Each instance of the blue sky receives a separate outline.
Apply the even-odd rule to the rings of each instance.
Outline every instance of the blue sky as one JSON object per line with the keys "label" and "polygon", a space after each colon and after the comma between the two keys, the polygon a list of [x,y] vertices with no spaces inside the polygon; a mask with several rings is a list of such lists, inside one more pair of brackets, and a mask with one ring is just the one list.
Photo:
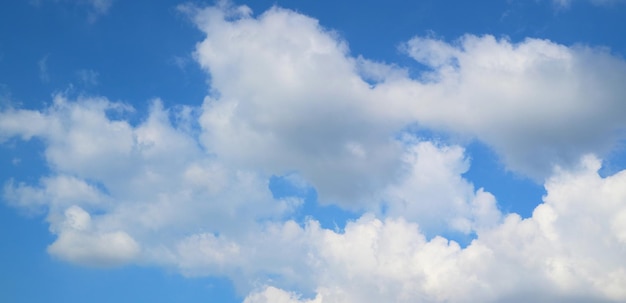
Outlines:
{"label": "blue sky", "polygon": [[38,0],[4,3],[0,12],[0,243],[0,302],[284,302],[288,303],[355,302],[618,302],[626,300],[626,103],[626,26],[626,3],[618,0],[463,1],[272,1],[203,2],[85,0]]}

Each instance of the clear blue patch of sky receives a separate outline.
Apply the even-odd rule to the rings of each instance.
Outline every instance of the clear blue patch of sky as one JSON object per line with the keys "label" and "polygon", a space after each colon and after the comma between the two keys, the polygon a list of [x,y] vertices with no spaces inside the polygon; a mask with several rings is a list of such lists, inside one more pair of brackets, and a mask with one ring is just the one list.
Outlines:
{"label": "clear blue patch of sky", "polygon": [[599,171],[600,176],[605,177],[610,176],[619,172],[626,169],[626,142],[620,141],[614,146],[613,150],[603,157],[602,160],[603,160],[601,169]]}
{"label": "clear blue patch of sky", "polygon": [[[42,104],[50,103],[50,96],[54,93],[68,90],[93,95],[103,95],[112,100],[130,103],[141,110],[147,107],[151,98],[161,97],[167,105],[178,104],[200,105],[207,91],[206,75],[190,57],[196,43],[202,39],[202,33],[194,28],[190,21],[176,10],[177,1],[115,1],[108,14],[99,17],[95,23],[88,22],[86,9],[76,9],[74,3],[43,1],[37,8],[26,1],[12,1],[4,4],[0,14],[0,83],[9,91],[13,102],[18,103],[27,108],[39,108]],[[81,81],[80,70],[95,71],[97,83],[87,84]],[[41,66],[45,68],[45,78],[42,74]]]}
{"label": "clear blue patch of sky", "polygon": [[474,141],[466,146],[466,153],[470,159],[470,169],[463,176],[475,185],[475,189],[484,188],[484,190],[493,194],[498,202],[498,206],[503,213],[516,213],[525,218],[530,217],[535,207],[543,202],[542,198],[546,193],[543,185],[523,176],[507,170],[492,149],[480,142]]}
{"label": "clear blue patch of sky", "polygon": [[45,176],[49,171],[48,167],[45,160],[44,147],[44,142],[36,138],[25,141],[20,138],[12,138],[0,144],[0,171],[0,183],[4,184],[10,179],[14,179],[16,183],[21,182],[25,182],[31,184],[36,184],[41,176]]}

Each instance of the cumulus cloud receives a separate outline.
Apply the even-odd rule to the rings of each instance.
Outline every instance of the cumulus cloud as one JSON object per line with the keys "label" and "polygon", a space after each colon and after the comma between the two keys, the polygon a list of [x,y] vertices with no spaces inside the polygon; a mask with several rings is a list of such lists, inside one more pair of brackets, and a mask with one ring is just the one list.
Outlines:
{"label": "cumulus cloud", "polygon": [[[404,68],[351,55],[346,42],[311,18],[277,7],[255,17],[248,7],[222,5],[206,8],[182,7],[206,35],[193,54],[210,79],[211,92],[198,107],[165,108],[157,98],[140,122],[130,123],[137,114],[132,107],[100,97],[55,95],[51,105],[41,110],[7,109],[0,111],[0,143],[15,138],[42,141],[49,173],[33,185],[12,179],[4,185],[3,199],[17,207],[45,213],[56,239],[48,248],[49,253],[67,261],[90,266],[116,266],[132,262],[176,269],[186,276],[223,275],[232,279],[246,302],[545,302],[563,300],[624,301],[626,235],[625,170],[604,178],[597,174],[601,161],[588,153],[603,154],[621,137],[624,124],[623,81],[626,77],[626,63],[606,50],[582,46],[568,47],[544,40],[528,39],[517,43],[488,36],[467,35],[452,43],[428,37],[414,37],[401,48],[410,56],[424,65],[427,71],[412,79]],[[494,148],[508,168],[544,181],[547,194],[529,219],[499,212],[496,197],[462,177],[472,163],[461,145],[417,137],[414,128],[450,133],[457,137],[479,140]],[[333,230],[323,227],[314,217],[297,222],[294,215],[304,201],[301,196],[275,198],[268,187],[272,176],[282,176],[296,187],[316,189],[321,203],[333,203],[358,213],[359,218]],[[450,231],[476,235],[466,247],[439,235]]]}
{"label": "cumulus cloud", "polygon": [[[229,10],[209,8],[195,13],[195,22],[207,35],[196,51],[197,61],[211,76],[211,86],[215,94],[206,100],[201,123],[205,129],[204,140],[212,151],[235,163],[256,169],[287,170],[298,167],[300,173],[315,184],[322,196],[344,205],[361,197],[356,194],[385,182],[400,163],[396,160],[401,152],[388,138],[410,123],[476,138],[492,146],[508,168],[541,181],[550,174],[554,165],[574,165],[582,155],[589,153],[605,154],[624,133],[626,108],[623,98],[626,92],[620,80],[626,78],[626,62],[604,49],[581,46],[568,47],[545,40],[529,39],[516,43],[490,36],[465,35],[453,44],[432,38],[414,37],[401,48],[410,56],[431,70],[412,80],[400,68],[349,56],[346,44],[333,33],[321,27],[315,20],[290,11],[274,8],[255,18]],[[330,170],[339,178],[357,180],[352,187],[337,188],[335,181],[322,174]],[[379,83],[371,87],[358,72],[363,72],[366,79],[374,74]],[[258,153],[247,153],[245,146],[254,146]],[[324,138],[324,145],[315,139]]]}
{"label": "cumulus cloud", "polygon": [[309,300],[270,285],[249,295],[245,302],[267,302],[280,299],[286,302],[416,302],[526,302],[583,301],[606,302],[624,300],[626,294],[621,286],[626,282],[626,269],[622,226],[618,223],[625,208],[626,192],[621,185],[626,181],[626,170],[604,179],[598,175],[599,161],[591,156],[583,160],[582,167],[577,171],[560,172],[545,185],[548,193],[531,218],[523,219],[515,214],[508,215],[501,224],[479,231],[476,239],[465,248],[442,237],[427,239],[421,232],[418,225],[401,219],[380,219],[367,215],[347,225],[343,233],[319,228],[314,222],[301,231],[302,235],[310,237],[312,261],[309,261],[317,287],[315,294]]}
{"label": "cumulus cloud", "polygon": [[420,222],[421,228],[429,233],[445,231],[446,229],[469,233],[477,229],[495,224],[500,220],[500,213],[496,205],[495,197],[482,189],[476,191],[471,183],[466,180],[461,175],[469,170],[469,163],[464,154],[464,150],[458,146],[438,146],[430,141],[418,142],[410,147],[402,157],[405,166],[399,172],[400,177],[398,181],[391,184],[383,190],[381,200],[381,211],[385,216],[394,217],[403,217],[415,222]]}
{"label": "cumulus cloud", "polygon": [[[625,231],[621,220],[626,212],[625,171],[603,178],[598,175],[599,160],[588,156],[574,168],[559,168],[546,184],[547,196],[529,219],[513,214],[503,216],[496,210],[494,197],[480,190],[476,191],[461,176],[469,164],[461,148],[416,140],[405,152],[408,174],[388,190],[416,200],[399,203],[408,209],[395,211],[392,206],[384,213],[367,213],[341,230],[325,229],[313,217],[303,224],[270,216],[288,213],[299,205],[271,199],[266,183],[250,172],[233,173],[225,164],[211,161],[213,155],[193,156],[198,145],[184,145],[193,138],[170,123],[165,110],[156,103],[145,121],[135,125],[107,117],[107,111],[125,108],[102,99],[67,100],[59,96],[52,107],[38,115],[49,127],[17,129],[7,122],[4,132],[34,134],[47,140],[46,160],[60,172],[71,173],[73,177],[60,174],[44,178],[37,186],[8,184],[4,197],[16,205],[47,207],[51,229],[59,238],[47,249],[53,255],[69,261],[90,266],[113,266],[133,261],[176,268],[186,275],[224,275],[232,278],[243,293],[252,290],[246,302],[281,300],[288,302],[411,302],[417,299],[428,302],[503,301],[546,301],[575,299],[620,300],[626,297],[620,286],[626,283],[624,260]],[[453,227],[456,216],[467,219],[478,237],[466,247],[439,236],[427,236],[421,226],[429,221],[418,215],[429,212],[448,219]],[[89,141],[99,148],[89,148],[77,143],[99,134],[106,139],[107,129],[129,133],[131,147],[105,146],[108,141]],[[108,172],[101,166],[78,165],[63,159],[61,155],[86,163],[98,160],[114,165],[113,158],[130,167],[128,171]],[[412,207],[434,207],[439,202],[454,215],[448,217],[430,209],[413,212]],[[164,162],[177,160],[176,155],[185,153],[177,148],[185,148],[187,157],[175,166]],[[88,122],[99,124],[97,133],[79,136],[73,132],[91,132]],[[27,111],[3,112],[3,117],[24,115]],[[49,152],[63,146],[64,153]],[[430,180],[419,172],[434,174]],[[257,288],[259,282],[270,286]],[[96,153],[101,147],[107,154]]]}
{"label": "cumulus cloud", "polygon": [[[103,98],[80,98],[74,101],[58,94],[50,107],[42,111],[8,109],[0,113],[0,139],[6,140],[16,135],[26,140],[35,138],[44,142],[46,148],[43,154],[52,174],[41,178],[39,184],[28,184],[12,180],[4,185],[4,199],[13,205],[34,211],[48,210],[48,219],[53,227],[67,209],[75,205],[82,208],[87,213],[102,213],[95,220],[107,230],[122,230],[145,241],[159,241],[169,237],[173,239],[199,229],[220,233],[226,231],[233,233],[243,230],[257,219],[275,218],[297,206],[300,200],[292,198],[274,200],[268,188],[268,175],[226,166],[204,152],[193,135],[186,131],[184,115],[171,113],[161,107],[160,101],[156,100],[148,116],[142,123],[133,126],[125,120],[116,120],[111,117],[127,115],[133,110],[125,105],[111,102]],[[60,243],[70,245],[81,239],[74,233],[59,232]],[[172,116],[178,117],[176,125],[171,124]]]}
{"label": "cumulus cloud", "polygon": [[[204,130],[202,140],[207,149],[235,165],[284,174],[295,170],[316,187],[324,202],[333,202],[349,207],[364,199],[370,190],[382,186],[400,163],[396,158],[403,151],[390,137],[403,123],[372,115],[366,103],[370,102],[368,85],[354,71],[354,61],[346,57],[347,47],[329,32],[323,30],[315,20],[292,12],[276,8],[255,19],[243,15],[234,22],[225,21],[225,17],[247,11],[210,8],[195,14],[194,18],[207,37],[196,49],[196,59],[211,75],[211,87],[216,94],[205,99],[200,123]],[[354,180],[348,184],[341,180]]]}
{"label": "cumulus cloud", "polygon": [[104,232],[100,231],[93,231],[91,215],[78,206],[71,206],[64,211],[65,218],[61,223],[52,222],[51,226],[51,230],[58,235],[57,240],[48,247],[48,252],[53,255],[68,261],[91,266],[114,266],[128,262],[138,255],[140,248],[133,238],[123,231]]}
{"label": "cumulus cloud", "polygon": [[[626,111],[623,98],[626,94],[620,81],[626,77],[626,62],[603,49],[580,46],[567,47],[544,40],[530,39],[517,43],[488,36],[480,37],[465,35],[453,45],[427,38],[414,38],[406,44],[408,54],[434,70],[425,76],[429,84],[416,86],[412,96],[417,99],[421,97],[416,112],[418,120],[425,124],[459,133],[465,133],[491,145],[501,156],[508,168],[525,174],[540,180],[549,175],[554,165],[573,166],[583,154],[590,153],[605,154],[616,140],[624,137],[624,120],[620,118]],[[434,62],[441,59],[429,55],[444,47],[439,44],[445,44],[451,57],[442,65]]]}

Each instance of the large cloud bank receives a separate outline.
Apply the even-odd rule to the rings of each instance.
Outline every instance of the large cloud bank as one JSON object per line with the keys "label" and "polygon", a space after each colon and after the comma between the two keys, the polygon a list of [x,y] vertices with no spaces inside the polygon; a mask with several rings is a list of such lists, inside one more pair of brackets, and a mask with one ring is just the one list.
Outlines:
{"label": "large cloud bank", "polygon": [[[147,117],[139,123],[128,122],[133,108],[101,97],[56,95],[51,105],[41,110],[5,109],[0,113],[0,141],[37,138],[45,144],[44,158],[51,172],[32,185],[12,179],[4,185],[3,199],[16,207],[44,214],[57,240],[47,248],[51,255],[74,263],[102,267],[134,263],[175,268],[185,275],[223,275],[231,278],[248,302],[433,302],[626,301],[626,170],[603,178],[599,174],[601,159],[622,138],[626,120],[626,63],[606,50],[584,46],[568,47],[544,40],[529,39],[516,43],[488,36],[467,35],[451,43],[427,37],[414,37],[401,48],[426,68],[419,79],[411,79],[403,68],[350,55],[347,43],[309,17],[275,7],[255,18],[247,7],[222,6],[205,8],[180,7],[207,36],[196,46],[195,57],[210,79],[211,91],[200,107],[165,108],[155,99]],[[476,188],[462,176],[471,164],[462,146],[416,137],[415,128],[450,134],[464,142],[477,139],[492,147],[508,169],[545,183],[547,194],[529,219],[501,213],[489,189]],[[294,187],[310,187],[318,191],[320,203],[335,204],[362,215],[341,229],[325,229],[314,217],[299,223],[291,219],[304,200],[297,195],[275,199],[268,187],[271,176],[288,176]],[[466,248],[439,235],[449,231],[477,235]]]}

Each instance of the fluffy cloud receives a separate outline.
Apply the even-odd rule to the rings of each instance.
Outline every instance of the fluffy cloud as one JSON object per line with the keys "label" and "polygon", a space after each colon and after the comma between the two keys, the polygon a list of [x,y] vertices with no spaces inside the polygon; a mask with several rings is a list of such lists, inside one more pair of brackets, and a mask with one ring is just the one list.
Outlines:
{"label": "fluffy cloud", "polygon": [[[400,68],[350,56],[346,44],[333,33],[322,28],[315,20],[291,11],[274,8],[253,19],[246,8],[228,8],[196,10],[194,19],[207,38],[197,46],[196,59],[211,76],[213,95],[206,100],[201,123],[205,130],[203,139],[208,149],[236,164],[256,169],[287,171],[295,168],[318,188],[323,198],[345,205],[362,199],[359,195],[379,186],[391,177],[398,165],[400,151],[389,138],[411,123],[480,140],[492,146],[510,169],[542,181],[549,176],[554,165],[572,166],[586,153],[605,154],[616,140],[623,138],[626,88],[621,84],[626,75],[626,62],[604,49],[581,46],[568,47],[544,40],[528,39],[518,43],[492,37],[467,35],[452,43],[430,38],[414,37],[401,48],[429,70],[416,79],[410,79]],[[356,180],[351,187],[336,185],[346,178]],[[372,86],[363,78],[380,80]],[[253,147],[257,153],[245,152]]]}
{"label": "fluffy cloud", "polygon": [[[210,154],[203,154],[197,145],[184,143],[195,138],[170,122],[166,111],[156,102],[147,119],[136,125],[112,118],[123,106],[100,99],[67,100],[59,96],[47,111],[9,111],[2,114],[4,136],[41,137],[47,144],[46,157],[56,174],[43,178],[37,186],[7,183],[4,199],[24,207],[47,207],[51,231],[59,237],[48,249],[51,254],[65,260],[90,266],[112,266],[131,261],[176,268],[186,275],[224,275],[232,278],[242,292],[257,288],[246,298],[247,302],[282,301],[289,302],[411,302],[417,299],[429,302],[501,301],[622,300],[626,295],[620,286],[626,283],[626,269],[623,263],[626,240],[623,219],[626,210],[625,171],[604,178],[598,175],[599,160],[588,156],[574,168],[559,168],[546,184],[547,194],[531,218],[523,219],[514,213],[501,218],[492,195],[475,189],[461,176],[469,164],[460,147],[441,145],[426,141],[405,140],[404,171],[380,195],[388,195],[386,212],[366,214],[339,231],[326,229],[312,218],[303,225],[290,221],[280,222],[280,214],[289,213],[298,203],[271,199],[266,183],[250,172],[234,172]],[[427,236],[421,225],[428,227],[428,219],[419,215],[426,211],[456,229],[456,218],[464,218],[477,237],[467,248],[445,238]],[[87,166],[97,159],[129,168],[116,173],[108,171],[106,165]],[[107,130],[117,132],[117,146],[95,137],[107,138]],[[32,125],[13,122],[10,118],[37,117]],[[438,202],[452,214],[448,216],[435,210]],[[177,161],[176,154],[187,154],[176,166],[164,161]],[[255,288],[255,282],[273,286]],[[128,147],[121,139],[130,136]]]}
{"label": "fluffy cloud", "polygon": [[421,229],[431,234],[449,229],[466,233],[495,224],[499,221],[501,215],[496,205],[495,197],[482,189],[477,190],[466,180],[461,175],[469,170],[469,162],[464,156],[464,150],[458,146],[439,146],[428,141],[412,144],[403,156],[404,169],[400,170],[398,180],[386,187],[383,191],[381,199],[381,211],[384,216],[395,217],[403,217],[415,222],[420,222]]}
{"label": "fluffy cloud", "polygon": [[[52,105],[44,111],[6,110],[0,114],[0,138],[7,139],[16,135],[24,139],[39,138],[47,146],[43,155],[52,173],[33,185],[11,180],[4,186],[4,197],[10,204],[34,211],[48,210],[48,220],[53,228],[60,223],[66,210],[74,206],[80,207],[85,213],[101,213],[90,221],[101,230],[122,230],[147,242],[177,237],[192,230],[205,229],[211,232],[236,231],[253,223],[255,219],[274,218],[298,205],[298,199],[274,200],[267,187],[267,176],[262,178],[256,173],[227,167],[203,151],[193,136],[185,131],[185,118],[179,112],[176,127],[170,123],[170,115],[156,100],[147,118],[138,125],[131,125],[126,121],[112,118],[127,115],[130,109],[124,105],[110,102],[103,98],[81,98],[76,101],[71,101],[62,96],[56,96]],[[50,250],[60,254],[70,253],[59,246],[73,246],[84,238],[75,233],[64,233],[65,229],[59,229],[60,239]]]}
{"label": "fluffy cloud", "polygon": [[[45,213],[56,240],[47,248],[50,254],[68,261],[91,266],[115,266],[131,262],[173,268],[188,276],[221,275],[231,278],[247,302],[470,302],[584,300],[625,300],[625,286],[626,216],[626,170],[604,178],[597,174],[601,161],[585,154],[608,152],[624,128],[623,81],[626,77],[626,63],[605,50],[580,46],[568,47],[548,41],[530,39],[517,43],[488,36],[465,36],[453,43],[418,36],[406,43],[402,49],[428,70],[415,80],[402,68],[349,55],[347,44],[312,18],[276,7],[254,18],[249,8],[224,5],[203,9],[183,7],[206,36],[197,46],[194,57],[210,77],[211,93],[199,107],[165,108],[155,99],[148,113],[136,123],[129,123],[133,108],[99,97],[55,96],[51,105],[41,110],[4,109],[0,114],[0,143],[13,138],[42,140],[49,172],[34,185],[11,179],[4,187],[4,200],[17,207]],[[476,189],[463,175],[471,165],[462,146],[415,137],[414,128],[448,132],[455,138],[481,140],[495,149],[508,168],[544,180],[547,194],[529,219],[499,212],[495,197],[484,189]],[[317,190],[321,203],[334,203],[362,215],[339,230],[326,229],[312,217],[301,222],[291,219],[303,202],[301,197],[274,198],[268,187],[271,176],[284,176],[298,187],[309,186]],[[477,236],[467,247],[438,235],[452,230]]]}
{"label": "fluffy cloud", "polygon": [[[132,109],[125,105],[111,102],[103,98],[80,98],[71,101],[60,95],[55,97],[51,106],[42,111],[9,109],[0,114],[1,135],[5,140],[16,135],[26,140],[37,138],[47,146],[43,154],[51,170],[50,175],[42,177],[37,185],[11,180],[4,186],[4,200],[15,206],[37,212],[47,212],[47,219],[58,238],[49,248],[50,253],[70,261],[95,266],[108,266],[134,260],[177,268],[186,275],[224,274],[234,277],[243,288],[249,280],[260,275],[275,274],[299,286],[308,285],[313,281],[297,277],[298,273],[310,271],[305,264],[294,270],[309,244],[304,239],[292,246],[301,229],[296,222],[285,224],[274,221],[290,215],[303,202],[297,197],[273,198],[267,186],[271,174],[241,169],[202,148],[190,125],[192,116],[185,110],[176,111],[163,109],[158,99],[144,120],[134,126],[123,118],[132,114]],[[500,216],[492,195],[476,189],[460,176],[469,168],[462,148],[418,140],[408,135],[395,142],[402,152],[396,174],[362,207],[381,216],[403,217],[420,222],[430,235],[451,229],[467,233],[498,222]],[[116,242],[126,258],[105,251],[95,254],[104,246],[115,248]],[[292,176],[295,186],[305,186],[310,183]],[[76,218],[84,218],[90,224],[67,224]],[[285,255],[276,255],[274,247],[292,247],[284,249]]]}
{"label": "fluffy cloud", "polygon": [[91,216],[81,208],[77,206],[71,206],[65,210],[65,219],[59,224],[51,224],[52,231],[58,234],[57,240],[48,247],[48,252],[53,255],[69,261],[90,266],[113,266],[126,263],[130,261],[138,255],[140,248],[133,238],[123,231],[103,232],[93,231]]}
{"label": "fluffy cloud", "polygon": [[273,300],[288,302],[413,302],[417,300],[424,302],[526,302],[583,301],[606,302],[624,300],[626,293],[621,286],[626,282],[626,270],[623,231],[623,224],[618,223],[626,206],[626,192],[621,184],[626,183],[626,170],[605,179],[598,175],[599,161],[591,156],[584,160],[579,171],[560,172],[546,183],[547,194],[543,203],[536,208],[531,218],[522,219],[516,214],[508,215],[501,224],[478,232],[477,239],[465,248],[440,236],[428,240],[421,232],[418,225],[401,219],[387,219],[383,221],[367,215],[347,225],[343,233],[326,230],[313,223],[300,232],[310,238],[312,260],[308,261],[315,275],[317,290],[312,299],[306,299],[271,286],[250,294],[245,302],[269,302]]}
{"label": "fluffy cloud", "polygon": [[[374,109],[366,105],[372,98],[367,85],[354,71],[354,62],[346,57],[347,47],[330,33],[321,29],[316,20],[288,11],[275,8],[255,19],[249,17],[249,11],[241,8],[224,10],[210,8],[194,14],[194,18],[207,37],[196,49],[197,62],[211,74],[211,86],[215,94],[206,100],[200,122],[204,132],[202,139],[206,148],[234,165],[284,174],[295,170],[315,186],[324,202],[334,202],[349,207],[358,204],[376,189],[385,184],[400,163],[397,159],[403,150],[389,137],[406,123],[370,113]],[[233,23],[224,19],[238,18]]]}
{"label": "fluffy cloud", "polygon": [[107,198],[100,193],[98,189],[89,184],[84,180],[75,177],[64,175],[60,175],[55,177],[43,177],[40,181],[41,187],[34,187],[23,183],[15,184],[14,180],[11,180],[5,184],[4,192],[6,200],[16,206],[27,210],[34,213],[40,213],[49,209],[63,209],[76,204],[97,205],[101,205],[105,203]]}
{"label": "fluffy cloud", "polygon": [[540,180],[549,175],[554,165],[572,166],[586,153],[605,154],[617,139],[621,139],[626,126],[621,118],[626,112],[623,100],[626,90],[620,83],[626,76],[626,62],[610,54],[607,50],[580,46],[567,47],[544,40],[528,39],[519,43],[512,43],[504,39],[498,40],[490,36],[479,37],[466,35],[453,44],[427,38],[414,38],[406,44],[405,49],[413,58],[431,68],[432,72],[423,75],[426,84],[415,86],[411,96],[418,101],[416,113],[419,121],[430,126],[476,137],[492,146],[501,156],[509,168],[526,174]]}

